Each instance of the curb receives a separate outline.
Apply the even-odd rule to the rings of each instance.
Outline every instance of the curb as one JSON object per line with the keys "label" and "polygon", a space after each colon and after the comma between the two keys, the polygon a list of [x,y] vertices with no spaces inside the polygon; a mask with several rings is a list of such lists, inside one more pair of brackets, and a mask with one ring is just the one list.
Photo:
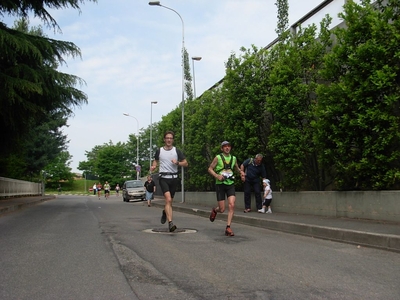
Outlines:
{"label": "curb", "polygon": [[[301,235],[321,239],[367,247],[396,252],[400,252],[400,236],[388,234],[379,234],[360,231],[315,225],[300,223],[263,219],[251,217],[247,217],[235,215],[234,220],[237,223],[288,233]],[[187,208],[180,206],[174,206],[174,211],[182,212],[199,216],[209,218],[210,212],[205,210],[194,208]],[[227,221],[227,215],[225,214],[219,215],[219,220]],[[163,208],[164,204],[153,202],[152,205],[158,207]]]}

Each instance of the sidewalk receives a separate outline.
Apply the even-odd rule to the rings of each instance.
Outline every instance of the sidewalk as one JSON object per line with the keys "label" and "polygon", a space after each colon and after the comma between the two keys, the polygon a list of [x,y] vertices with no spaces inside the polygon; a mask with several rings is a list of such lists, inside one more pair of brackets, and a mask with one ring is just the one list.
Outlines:
{"label": "sidewalk", "polygon": [[22,209],[28,206],[43,202],[48,200],[55,199],[56,197],[52,195],[47,195],[43,196],[39,196],[17,197],[4,199],[0,199],[0,216],[7,213]]}
{"label": "sidewalk", "polygon": [[[236,210],[233,222],[253,226],[295,234],[353,244],[359,246],[364,246],[393,251],[400,253],[400,222],[380,222],[369,220],[363,220],[343,218],[322,217],[318,216],[278,213],[264,214],[255,212],[245,213],[240,210]],[[4,199],[0,200],[0,216],[23,208],[32,205],[56,198],[53,194],[44,196],[27,197]],[[178,201],[174,201],[173,206],[174,211],[191,214],[203,217],[208,220],[210,213],[211,207],[189,205]],[[164,207],[164,198],[157,197],[152,201],[152,205],[161,209]],[[226,220],[227,214],[226,212],[217,216],[217,220]]]}
{"label": "sidewalk", "polygon": [[[295,234],[353,244],[359,246],[364,246],[371,247],[398,252],[400,252],[400,222],[381,222],[370,220],[364,220],[344,218],[337,218],[308,215],[304,215],[280,213],[264,214],[256,212],[245,213],[241,210],[236,210],[233,222],[253,226]],[[211,211],[211,207],[189,205],[178,201],[174,201],[172,210],[200,216],[208,219]],[[164,200],[157,197],[151,205],[162,208],[164,207]],[[216,219],[226,221],[227,215],[226,211],[222,214],[218,214]]]}

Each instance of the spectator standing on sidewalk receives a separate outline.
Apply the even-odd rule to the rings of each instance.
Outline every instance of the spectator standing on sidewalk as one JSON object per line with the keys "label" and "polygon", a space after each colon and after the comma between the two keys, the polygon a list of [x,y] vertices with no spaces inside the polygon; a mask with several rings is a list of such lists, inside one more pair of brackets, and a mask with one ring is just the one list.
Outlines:
{"label": "spectator standing on sidewalk", "polygon": [[256,206],[257,210],[262,208],[261,190],[260,177],[262,180],[266,179],[266,171],[264,165],[262,164],[263,154],[258,154],[253,158],[248,158],[241,164],[240,169],[244,174],[244,178],[242,175],[242,179],[244,182],[244,203],[245,207],[244,212],[251,212],[251,190],[253,189],[255,196]]}
{"label": "spectator standing on sidewalk", "polygon": [[96,183],[94,183],[92,188],[93,190],[94,195],[96,195],[97,191],[97,187]]}
{"label": "spectator standing on sidewalk", "polygon": [[272,190],[270,186],[270,182],[268,179],[264,179],[263,182],[264,191],[263,198],[262,209],[259,209],[258,212],[261,213],[272,213],[270,205],[272,201]]}
{"label": "spectator standing on sidewalk", "polygon": [[155,171],[159,162],[159,183],[165,199],[165,207],[162,213],[161,222],[163,225],[168,219],[168,227],[170,232],[176,231],[177,227],[173,224],[172,219],[173,215],[172,206],[173,199],[179,182],[178,173],[178,167],[187,167],[188,163],[183,152],[179,149],[173,146],[174,138],[174,134],[171,130],[164,133],[164,146],[156,150],[155,156],[151,166],[150,171]]}
{"label": "spectator standing on sidewalk", "polygon": [[217,213],[223,213],[225,210],[225,200],[228,199],[228,210],[227,225],[225,231],[225,236],[235,236],[231,228],[231,224],[234,213],[235,199],[236,201],[234,179],[233,171],[237,170],[242,176],[242,172],[238,166],[236,157],[230,154],[231,145],[228,141],[224,141],[221,145],[222,153],[216,156],[211,163],[207,171],[216,179],[215,183],[218,206],[213,208],[209,217],[211,222],[215,220]]}
{"label": "spectator standing on sidewalk", "polygon": [[151,175],[149,175],[147,176],[147,180],[144,185],[144,186],[146,189],[146,198],[148,206],[149,208],[151,205],[151,200],[153,199],[153,195],[156,191],[156,185],[154,181],[152,179]]}
{"label": "spectator standing on sidewalk", "polygon": [[119,184],[116,184],[115,191],[116,191],[116,195],[118,198],[119,194],[120,188]]}

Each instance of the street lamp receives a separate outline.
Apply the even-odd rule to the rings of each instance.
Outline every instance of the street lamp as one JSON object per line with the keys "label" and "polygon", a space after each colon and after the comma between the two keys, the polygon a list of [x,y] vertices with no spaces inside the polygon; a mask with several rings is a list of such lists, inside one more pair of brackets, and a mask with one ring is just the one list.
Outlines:
{"label": "street lamp", "polygon": [[[184,85],[184,48],[184,22],[181,16],[178,12],[171,8],[161,5],[160,1],[153,1],[149,2],[150,7],[151,6],[159,6],[167,9],[172,11],[178,15],[182,23],[182,48],[181,52],[182,60],[181,64],[182,68],[182,97],[181,101],[182,119],[182,128],[181,132],[182,140],[182,150],[184,147]],[[184,191],[184,168],[182,165],[181,169],[182,179],[181,178],[182,194],[182,203],[185,202]]]}
{"label": "street lamp", "polygon": [[196,89],[195,80],[195,76],[194,61],[199,61],[203,58],[201,57],[192,57],[192,63],[193,75],[193,79],[194,95],[194,99],[196,99]]}
{"label": "street lamp", "polygon": [[123,113],[123,115],[133,118],[137,121],[137,153],[136,166],[137,180],[139,179],[139,172],[141,171],[138,171],[139,163],[138,164],[139,160],[138,162],[139,156],[139,122],[137,118],[126,113]]}
{"label": "street lamp", "polygon": [[155,101],[152,101],[151,104],[151,109],[150,126],[150,156],[149,165],[150,175],[151,173],[152,156],[152,126],[153,128],[152,119],[152,108],[153,104],[157,104],[159,102]]}

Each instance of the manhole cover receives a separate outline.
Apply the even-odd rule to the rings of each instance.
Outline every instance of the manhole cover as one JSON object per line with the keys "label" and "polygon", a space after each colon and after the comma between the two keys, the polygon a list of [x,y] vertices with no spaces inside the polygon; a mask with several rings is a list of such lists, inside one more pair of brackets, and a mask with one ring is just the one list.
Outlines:
{"label": "manhole cover", "polygon": [[154,228],[152,229],[147,229],[143,230],[144,232],[151,233],[168,234],[174,234],[191,233],[196,233],[197,231],[198,230],[191,229],[179,228],[177,229],[173,232],[169,232],[168,228]]}

